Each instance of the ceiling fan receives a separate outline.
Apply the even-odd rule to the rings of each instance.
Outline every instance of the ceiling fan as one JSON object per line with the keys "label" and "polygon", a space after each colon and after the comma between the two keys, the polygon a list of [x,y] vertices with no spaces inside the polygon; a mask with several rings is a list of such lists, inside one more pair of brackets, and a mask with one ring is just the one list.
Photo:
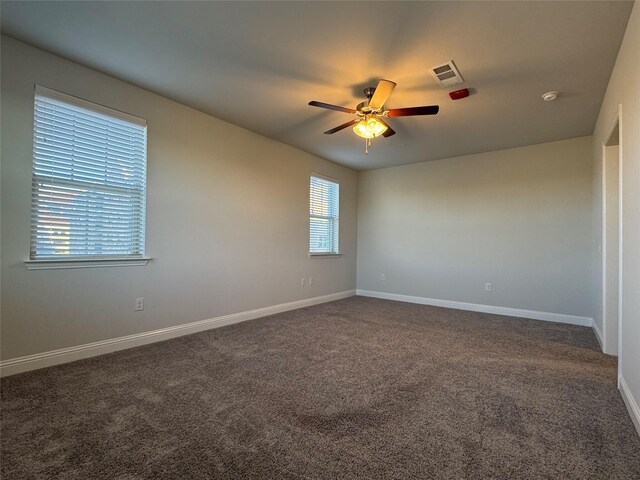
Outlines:
{"label": "ceiling fan", "polygon": [[366,146],[370,146],[370,140],[378,136],[389,137],[396,133],[381,117],[397,117],[427,115],[436,115],[440,109],[438,105],[412,107],[384,110],[384,105],[395,88],[396,83],[382,78],[376,87],[370,87],[363,90],[367,100],[357,105],[355,109],[314,101],[309,102],[309,105],[355,115],[354,119],[324,132],[324,134],[332,134],[351,126],[356,134],[368,140]]}

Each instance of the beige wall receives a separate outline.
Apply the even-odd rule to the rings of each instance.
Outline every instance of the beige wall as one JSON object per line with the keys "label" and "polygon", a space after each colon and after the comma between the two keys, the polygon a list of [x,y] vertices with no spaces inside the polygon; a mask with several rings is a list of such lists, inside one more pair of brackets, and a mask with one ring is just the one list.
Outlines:
{"label": "beige wall", "polygon": [[[601,295],[601,257],[597,248],[601,243],[602,215],[602,144],[606,141],[620,111],[620,146],[622,153],[621,167],[622,171],[622,311],[621,354],[619,362],[619,372],[635,400],[636,406],[640,406],[640,90],[640,3],[636,2],[634,6],[607,90],[593,135],[594,181],[594,236],[593,261],[595,266],[594,293],[598,299]],[[640,409],[636,420],[640,432]],[[598,317],[601,312],[597,308],[595,312]]]}
{"label": "beige wall", "polygon": [[[356,172],[227,123],[144,90],[2,36],[1,222],[2,355],[5,359],[132,334],[286,302],[354,289],[356,270]],[[22,261],[28,258],[32,147],[33,97],[36,83],[148,119],[148,167],[147,252],[154,259],[147,267],[120,267],[65,270],[27,271]],[[308,259],[308,185],[310,172],[318,172],[341,181],[341,258]],[[134,313],[134,297],[145,297],[145,311]],[[299,278],[313,276],[313,285],[301,287]]]}
{"label": "beige wall", "polygon": [[[591,189],[590,136],[575,139],[360,173],[358,199],[358,289],[479,304],[590,317],[592,312],[591,269]],[[486,292],[484,288],[486,282],[492,283],[493,292]]]}

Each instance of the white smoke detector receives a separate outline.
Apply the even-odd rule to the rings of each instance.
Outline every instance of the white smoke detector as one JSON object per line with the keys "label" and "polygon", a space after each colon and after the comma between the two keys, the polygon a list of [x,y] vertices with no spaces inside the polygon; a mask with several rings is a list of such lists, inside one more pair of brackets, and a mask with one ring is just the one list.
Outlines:
{"label": "white smoke detector", "polygon": [[557,99],[557,98],[559,94],[557,91],[551,91],[546,93],[545,92],[542,96],[542,98],[545,102],[549,102],[554,100]]}

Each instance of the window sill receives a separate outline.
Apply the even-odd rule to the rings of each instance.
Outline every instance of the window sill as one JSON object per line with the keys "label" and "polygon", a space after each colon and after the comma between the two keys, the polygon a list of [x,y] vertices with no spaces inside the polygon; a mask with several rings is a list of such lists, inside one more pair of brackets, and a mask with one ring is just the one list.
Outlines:
{"label": "window sill", "polygon": [[309,257],[312,258],[327,258],[340,257],[343,255],[340,253],[309,253]]}
{"label": "window sill", "polygon": [[145,266],[152,258],[144,257],[140,258],[116,258],[68,259],[52,259],[30,260],[23,261],[28,270],[63,269],[88,268],[105,267],[143,266]]}

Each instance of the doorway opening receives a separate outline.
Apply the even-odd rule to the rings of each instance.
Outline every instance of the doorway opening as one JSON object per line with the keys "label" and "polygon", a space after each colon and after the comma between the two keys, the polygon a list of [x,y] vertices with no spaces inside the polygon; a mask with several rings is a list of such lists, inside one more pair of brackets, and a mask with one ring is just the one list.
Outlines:
{"label": "doorway opening", "polygon": [[603,208],[602,217],[602,256],[603,282],[602,289],[603,349],[604,353],[617,356],[619,352],[620,310],[620,241],[621,237],[620,206],[621,202],[620,147],[619,120],[616,119],[609,136],[602,148],[602,204]]}

